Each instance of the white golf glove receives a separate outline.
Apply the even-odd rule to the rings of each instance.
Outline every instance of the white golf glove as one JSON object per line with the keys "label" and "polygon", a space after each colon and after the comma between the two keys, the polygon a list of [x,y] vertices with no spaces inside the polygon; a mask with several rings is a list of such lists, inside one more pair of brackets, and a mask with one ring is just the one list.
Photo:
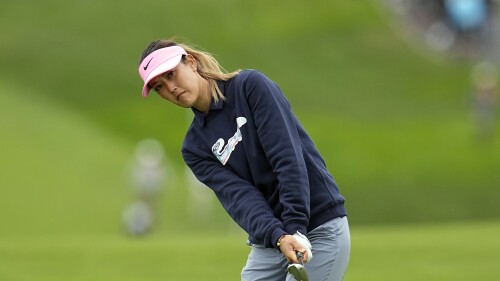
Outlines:
{"label": "white golf glove", "polygon": [[306,263],[312,260],[313,257],[312,252],[312,246],[310,242],[307,237],[298,231],[292,236],[297,240],[297,242],[300,244],[306,249],[307,254],[308,258],[305,262]]}

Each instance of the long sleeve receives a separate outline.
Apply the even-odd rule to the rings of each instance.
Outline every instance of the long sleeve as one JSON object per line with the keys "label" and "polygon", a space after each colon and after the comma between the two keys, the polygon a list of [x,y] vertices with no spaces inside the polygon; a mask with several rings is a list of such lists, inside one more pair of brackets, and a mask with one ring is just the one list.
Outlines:
{"label": "long sleeve", "polygon": [[297,120],[291,111],[289,103],[277,85],[259,72],[255,72],[246,80],[245,91],[249,105],[252,112],[259,140],[278,180],[278,185],[280,201],[284,208],[280,218],[289,234],[298,230],[305,233],[308,224],[310,212],[310,191],[307,170],[303,154],[302,146],[297,128]]}
{"label": "long sleeve", "polygon": [[267,247],[275,247],[275,243],[281,235],[285,233],[283,224],[274,216],[273,211],[262,194],[257,188],[247,181],[242,179],[223,166],[219,163],[196,155],[186,150],[183,150],[183,156],[185,161],[199,180],[204,183],[212,189],[216,195],[226,211],[239,226],[252,236],[264,242]]}

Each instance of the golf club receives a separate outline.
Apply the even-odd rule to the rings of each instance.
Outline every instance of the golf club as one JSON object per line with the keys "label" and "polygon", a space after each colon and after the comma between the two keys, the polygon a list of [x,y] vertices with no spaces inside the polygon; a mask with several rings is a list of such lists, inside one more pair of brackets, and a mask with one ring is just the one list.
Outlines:
{"label": "golf club", "polygon": [[299,263],[290,264],[287,268],[288,272],[298,281],[309,281],[309,279],[307,273],[303,264],[303,257],[302,253],[298,252],[297,253],[297,257],[299,261]]}

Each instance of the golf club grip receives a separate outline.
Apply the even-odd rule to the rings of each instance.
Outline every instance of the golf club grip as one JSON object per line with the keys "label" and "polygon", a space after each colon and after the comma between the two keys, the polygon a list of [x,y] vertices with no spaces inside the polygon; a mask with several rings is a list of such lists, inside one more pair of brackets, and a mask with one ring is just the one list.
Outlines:
{"label": "golf club grip", "polygon": [[297,259],[298,259],[300,264],[303,264],[303,254],[301,252],[297,252],[296,257],[297,255]]}

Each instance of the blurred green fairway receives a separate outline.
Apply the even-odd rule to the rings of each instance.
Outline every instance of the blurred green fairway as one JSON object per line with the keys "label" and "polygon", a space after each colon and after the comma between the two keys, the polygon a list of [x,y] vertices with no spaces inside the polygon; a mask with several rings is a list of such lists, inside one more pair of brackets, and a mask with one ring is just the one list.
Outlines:
{"label": "blurred green fairway", "polygon": [[[75,235],[53,236],[14,236],[0,237],[0,281],[61,281],[65,280],[82,281],[86,280],[101,281],[175,280],[192,281],[202,280],[221,281],[233,281],[240,280],[239,273],[245,262],[249,249],[244,243],[245,237],[241,235],[196,235],[181,236],[156,236],[145,239],[131,239],[115,235]],[[494,281],[500,276],[500,239],[500,221],[436,225],[427,225],[380,227],[359,227],[351,230],[353,242],[350,266],[344,280],[348,281],[381,280],[398,281],[402,280],[413,281],[427,280],[432,281],[462,281],[471,280]]]}
{"label": "blurred green fairway", "polygon": [[[140,97],[140,80],[137,73],[137,59],[144,46],[151,40],[176,36],[186,39],[215,54],[226,69],[251,68],[262,71],[279,84],[291,102],[294,111],[314,140],[346,197],[353,242],[351,262],[345,281],[368,280],[498,280],[500,259],[500,122],[496,123],[492,138],[485,140],[476,139],[472,119],[470,70],[473,62],[448,60],[425,51],[419,41],[407,42],[397,35],[402,27],[373,1],[182,1],[103,1],[25,0],[0,3],[0,281],[90,280],[134,280],[237,280],[248,251],[244,237],[216,202],[200,188],[199,192],[213,208],[209,217],[192,216],[193,199],[188,190],[189,181],[180,157],[180,148],[190,113],[166,103],[154,95],[147,99]],[[128,170],[137,142],[145,138],[155,138],[162,142],[170,165],[169,180],[161,197],[155,233],[140,240],[124,236],[121,221],[122,212],[132,199]]]}

